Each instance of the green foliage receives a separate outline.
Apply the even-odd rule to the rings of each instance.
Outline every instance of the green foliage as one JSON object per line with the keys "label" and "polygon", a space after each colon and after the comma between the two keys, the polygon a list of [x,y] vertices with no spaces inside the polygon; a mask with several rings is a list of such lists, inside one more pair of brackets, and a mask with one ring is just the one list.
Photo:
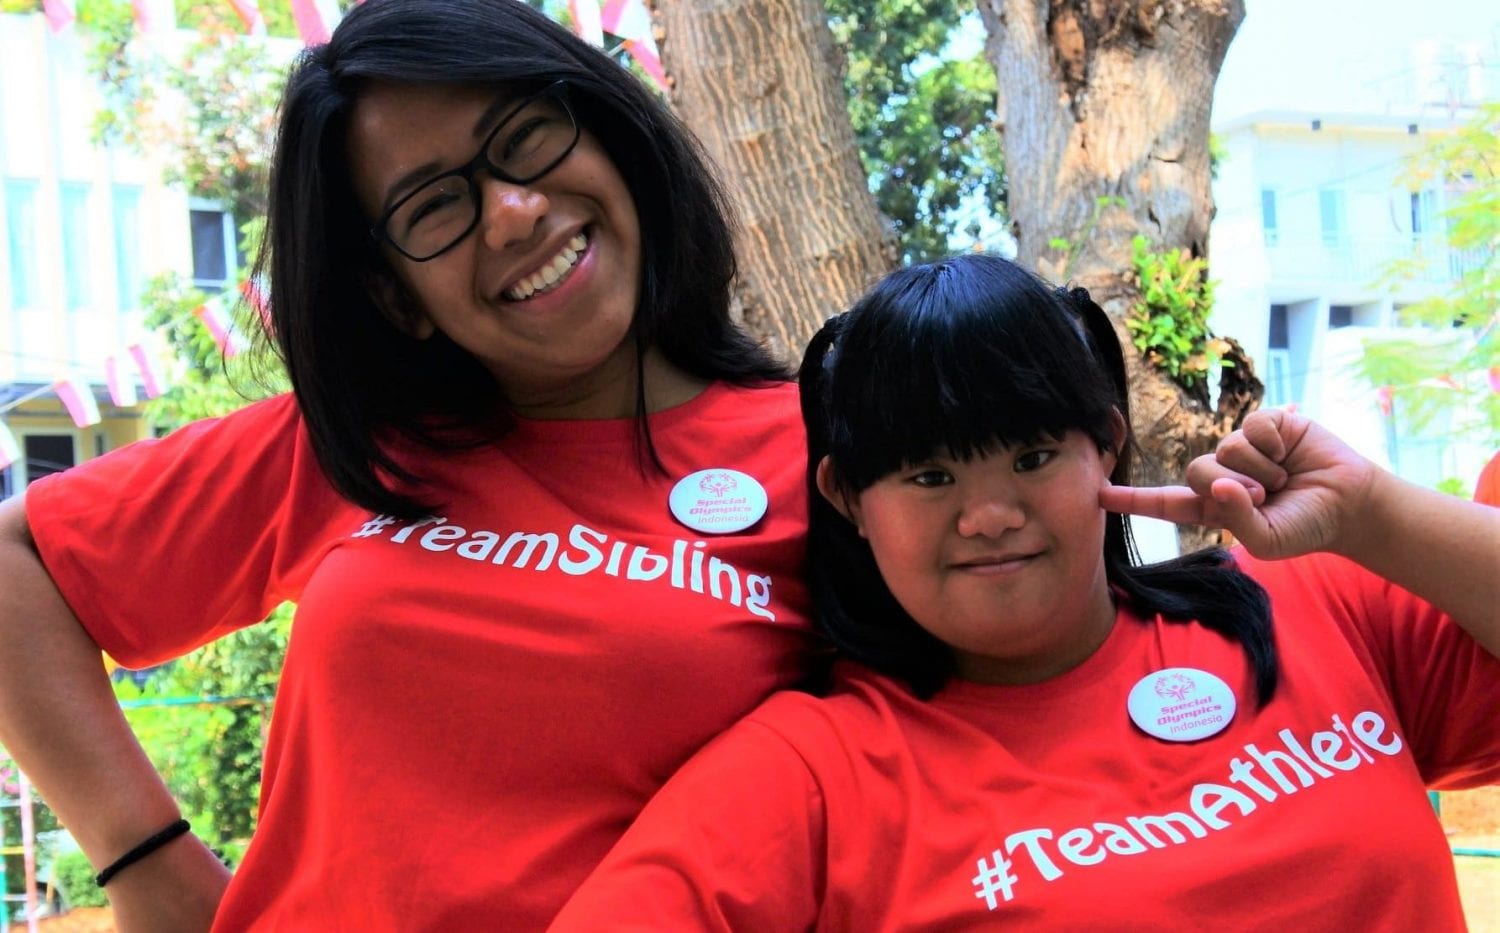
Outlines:
{"label": "green foliage", "polygon": [[1075,239],[1071,240],[1065,237],[1051,237],[1048,242],[1048,248],[1062,255],[1052,264],[1056,267],[1055,280],[1066,282],[1069,278],[1074,263],[1093,233],[1104,210],[1112,206],[1125,207],[1127,203],[1123,197],[1106,195],[1097,197],[1089,217]]}
{"label": "green foliage", "polygon": [[[263,227],[266,170],[284,67],[272,60],[264,43],[235,39],[242,27],[228,5],[178,5],[179,22],[202,30],[178,63],[155,58],[135,37],[127,0],[93,0],[99,12],[89,24],[95,41],[90,61],[105,94],[105,107],[95,125],[102,137],[154,157],[167,168],[164,180],[226,206],[242,223],[241,257],[255,253]],[[254,826],[260,781],[264,729],[286,645],[291,607],[282,607],[268,621],[215,641],[141,680],[123,678],[116,687],[131,724],[198,833],[232,863],[237,860]],[[169,427],[231,411],[266,393],[286,389],[286,375],[264,349],[225,359],[202,320],[193,313],[208,298],[179,275],[151,279],[142,298],[147,326],[165,338],[178,361],[167,393],[149,403],[148,414],[156,424]],[[287,0],[262,5],[272,34],[294,34]],[[232,292],[219,298],[249,335],[259,331],[252,308]]]}
{"label": "green foliage", "polygon": [[291,607],[285,604],[264,623],[237,631],[155,671],[138,685],[131,677],[118,680],[115,692],[127,708],[129,722],[197,832],[227,860],[236,862],[255,825],[264,731],[290,631]]}
{"label": "green foliage", "polygon": [[1500,102],[1480,108],[1473,119],[1458,131],[1437,140],[1410,158],[1402,180],[1414,191],[1441,184],[1448,192],[1444,254],[1436,257],[1417,254],[1386,269],[1385,284],[1395,285],[1438,262],[1460,272],[1445,292],[1405,307],[1404,321],[1422,330],[1407,339],[1367,340],[1356,370],[1372,385],[1387,389],[1409,432],[1420,433],[1441,419],[1448,434],[1500,446],[1500,393],[1491,388],[1490,381],[1500,374],[1500,219]]}
{"label": "green foliage", "polygon": [[1204,385],[1212,364],[1222,364],[1221,357],[1226,348],[1208,330],[1207,321],[1212,309],[1215,283],[1207,278],[1207,259],[1192,256],[1186,249],[1155,252],[1143,235],[1132,240],[1132,268],[1142,298],[1127,314],[1125,323],[1135,345],[1150,363],[1170,376],[1185,388],[1192,389]]}
{"label": "green foliage", "polygon": [[[21,814],[19,806],[6,806],[0,808],[0,846],[12,847],[21,845]],[[23,854],[17,853],[0,856],[4,861],[4,871],[7,893],[20,893],[25,891]],[[13,763],[0,752],[0,800],[13,801],[18,799],[20,789],[18,775]],[[40,842],[41,834],[56,831],[59,827],[56,817],[43,801],[36,797],[33,789],[33,823]]]}
{"label": "green foliage", "polygon": [[11,13],[21,14],[38,12],[42,11],[42,0],[0,0],[0,14]]}
{"label": "green foliage", "polygon": [[158,155],[166,168],[165,182],[183,186],[195,195],[222,202],[241,220],[264,215],[267,165],[275,130],[275,110],[284,80],[283,68],[273,61],[264,43],[243,41],[226,31],[204,33],[187,48],[180,63],[166,63],[135,41],[126,0],[94,0],[110,12],[91,26],[90,68],[98,77],[106,105],[95,119],[96,138]]}
{"label": "green foliage", "polygon": [[70,907],[102,907],[108,904],[106,893],[94,883],[95,873],[87,858],[81,851],[74,850],[57,855],[52,861],[53,879],[62,892],[66,904]]}
{"label": "green foliage", "polygon": [[950,253],[949,238],[961,233],[976,236],[979,230],[959,216],[959,207],[977,200],[999,215],[1005,192],[1000,139],[995,130],[995,71],[981,53],[956,61],[943,53],[964,15],[973,11],[973,0],[878,0],[872,3],[853,0],[824,0],[836,45],[846,56],[845,85],[849,115],[857,137],[863,164],[881,212],[894,223],[906,262],[927,261]]}

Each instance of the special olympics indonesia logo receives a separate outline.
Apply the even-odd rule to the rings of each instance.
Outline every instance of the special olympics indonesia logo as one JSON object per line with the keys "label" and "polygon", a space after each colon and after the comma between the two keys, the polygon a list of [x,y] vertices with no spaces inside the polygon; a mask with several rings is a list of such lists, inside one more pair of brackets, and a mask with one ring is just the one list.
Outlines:
{"label": "special olympics indonesia logo", "polygon": [[722,497],[736,489],[739,484],[733,475],[725,473],[706,473],[699,482],[699,488],[704,492],[718,497]]}
{"label": "special olympics indonesia logo", "polygon": [[1158,679],[1154,689],[1159,696],[1181,702],[1191,693],[1195,690],[1195,682],[1189,677],[1182,674],[1171,674]]}

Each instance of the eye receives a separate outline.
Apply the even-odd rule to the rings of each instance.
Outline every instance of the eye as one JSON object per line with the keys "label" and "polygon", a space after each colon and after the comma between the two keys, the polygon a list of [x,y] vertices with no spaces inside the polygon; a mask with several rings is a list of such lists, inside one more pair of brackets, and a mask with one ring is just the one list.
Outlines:
{"label": "eye", "polygon": [[1048,449],[1026,450],[1015,457],[1014,464],[1015,472],[1021,473],[1034,471],[1042,467],[1056,456],[1056,451]]}
{"label": "eye", "polygon": [[424,193],[416,198],[407,213],[406,227],[410,229],[420,225],[424,220],[428,220],[463,200],[463,195],[458,192],[438,190],[430,195]]}
{"label": "eye", "polygon": [[553,121],[541,113],[520,116],[518,126],[513,130],[503,132],[497,140],[495,149],[492,154],[494,161],[502,165],[525,160],[543,146]]}
{"label": "eye", "polygon": [[954,480],[953,475],[944,470],[935,468],[925,468],[908,475],[907,482],[922,488],[935,488],[952,484]]}

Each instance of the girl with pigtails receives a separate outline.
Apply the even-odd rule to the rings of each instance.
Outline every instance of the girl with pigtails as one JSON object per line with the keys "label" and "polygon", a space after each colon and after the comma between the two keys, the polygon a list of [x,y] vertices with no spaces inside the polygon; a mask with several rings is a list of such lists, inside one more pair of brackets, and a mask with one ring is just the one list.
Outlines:
{"label": "girl with pigtails", "polygon": [[[1373,465],[1321,427],[1290,411],[1257,411],[1213,453],[1191,463],[1184,488],[1136,489],[1126,485],[1132,448],[1123,356],[1107,317],[1082,289],[1057,290],[1003,258],[970,255],[894,272],[813,340],[799,375],[809,448],[811,582],[819,625],[839,649],[826,695],[782,692],[700,752],[662,790],[556,920],[552,930],[957,930],[1019,923],[1050,929],[1170,929],[1186,921],[1236,929],[1464,929],[1450,854],[1425,791],[1496,783],[1500,766],[1500,512],[1412,486]],[[1227,528],[1239,543],[1144,567],[1133,560],[1129,514]]]}

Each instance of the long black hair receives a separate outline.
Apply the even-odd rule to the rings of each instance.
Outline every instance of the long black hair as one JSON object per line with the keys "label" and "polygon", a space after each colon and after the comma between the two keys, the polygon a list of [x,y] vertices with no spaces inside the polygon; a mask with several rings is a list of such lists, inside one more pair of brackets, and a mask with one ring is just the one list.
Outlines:
{"label": "long black hair", "polygon": [[[407,517],[427,512],[418,476],[394,461],[383,442],[396,432],[437,450],[474,445],[502,433],[511,421],[502,388],[473,357],[440,333],[426,340],[411,339],[383,313],[380,302],[398,302],[395,317],[409,316],[412,302],[375,246],[352,189],[346,146],[350,115],[362,92],[373,82],[506,88],[521,92],[563,80],[579,123],[599,140],[626,183],[641,222],[642,276],[632,331],[639,355],[654,346],[672,363],[692,375],[747,384],[789,378],[787,370],[729,318],[730,283],[735,273],[730,207],[694,138],[657,97],[611,59],[524,3],[508,0],[368,0],[350,10],[326,44],[304,50],[288,77],[271,175],[267,233],[255,268],[269,283],[271,338],[288,369],[319,463],[341,495],[372,510]],[[636,412],[646,444],[644,400],[637,391]]]}
{"label": "long black hair", "polygon": [[[930,697],[954,675],[952,650],[909,616],[884,584],[869,546],[853,525],[818,492],[816,474],[821,459],[830,458],[832,483],[840,494],[854,497],[884,476],[939,452],[964,461],[999,446],[1029,445],[1081,430],[1102,452],[1116,450],[1116,412],[1125,419],[1127,437],[1110,478],[1118,485],[1128,482],[1132,449],[1124,357],[1109,318],[1083,289],[1055,289],[1022,268],[999,257],[971,254],[893,272],[844,314],[829,320],[812,340],[801,367],[800,381],[809,450],[811,584],[820,625],[843,654],[907,683],[918,696]],[[1262,704],[1276,689],[1277,666],[1267,594],[1220,549],[1209,549],[1154,565],[1138,566],[1127,515],[1107,515],[1103,554],[1108,582],[1143,614],[1197,621],[1240,642],[1251,664]]]}

